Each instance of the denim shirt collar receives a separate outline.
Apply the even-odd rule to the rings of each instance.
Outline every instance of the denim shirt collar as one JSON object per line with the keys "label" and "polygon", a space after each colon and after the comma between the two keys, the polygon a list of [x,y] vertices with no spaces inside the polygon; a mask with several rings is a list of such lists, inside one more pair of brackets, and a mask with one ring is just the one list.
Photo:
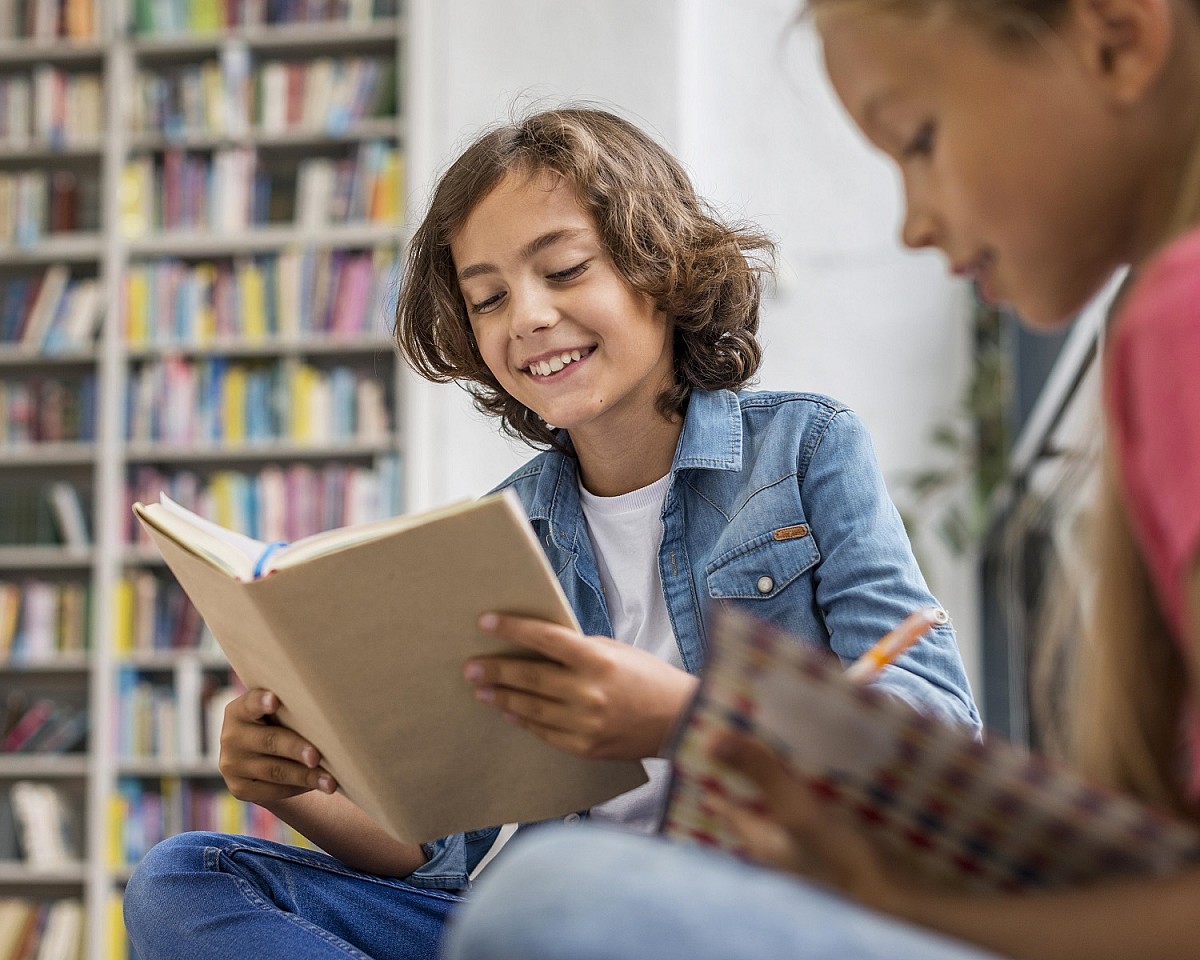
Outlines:
{"label": "denim shirt collar", "polygon": [[[672,476],[685,469],[740,470],[742,465],[742,419],[737,395],[729,390],[711,391],[692,390],[670,472]],[[575,460],[555,450],[546,453],[528,513],[530,519],[547,521],[551,540],[560,548],[577,554],[582,520]],[[668,490],[667,503],[672,498]]]}

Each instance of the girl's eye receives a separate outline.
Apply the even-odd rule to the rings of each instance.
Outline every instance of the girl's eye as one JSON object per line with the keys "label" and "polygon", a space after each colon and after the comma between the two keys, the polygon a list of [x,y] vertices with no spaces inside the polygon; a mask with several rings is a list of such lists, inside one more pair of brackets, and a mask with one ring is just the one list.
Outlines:
{"label": "girl's eye", "polygon": [[497,294],[482,301],[470,304],[470,311],[475,314],[480,314],[489,312],[496,307],[502,298],[503,294]]}
{"label": "girl's eye", "polygon": [[548,275],[548,279],[558,282],[568,281],[574,279],[579,276],[588,268],[590,261],[584,261],[574,266]]}
{"label": "girl's eye", "polygon": [[927,156],[932,152],[935,138],[935,126],[933,122],[928,122],[922,126],[914,137],[904,149],[905,158],[920,156]]}

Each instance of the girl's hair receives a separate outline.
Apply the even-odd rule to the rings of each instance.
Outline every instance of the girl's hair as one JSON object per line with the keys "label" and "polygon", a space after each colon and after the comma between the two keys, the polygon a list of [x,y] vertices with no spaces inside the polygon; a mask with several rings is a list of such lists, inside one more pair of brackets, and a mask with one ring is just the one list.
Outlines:
{"label": "girl's hair", "polygon": [[[1099,559],[1089,591],[1091,609],[1084,612],[1083,636],[1066,637],[1057,630],[1039,652],[1053,674],[1060,663],[1069,665],[1070,709],[1063,710],[1044,696],[1040,716],[1056,718],[1062,729],[1051,731],[1051,739],[1060,742],[1083,771],[1093,778],[1194,818],[1200,815],[1184,790],[1181,722],[1187,674],[1177,639],[1171,635],[1154,592],[1144,558],[1134,536],[1113,463],[1103,461],[1099,497],[1091,517],[1089,545]],[[836,9],[925,20],[943,17],[973,24],[1002,42],[1014,44],[1040,36],[1060,23],[1069,6],[1069,0],[807,0],[805,12],[814,13]],[[1200,141],[1178,184],[1176,216],[1164,241],[1200,222]],[[1059,596],[1061,620],[1071,623],[1076,597]],[[1075,645],[1075,650],[1063,650],[1063,640]],[[1200,0],[1187,0],[1199,11]]]}
{"label": "girl's hair", "polygon": [[417,372],[435,382],[460,381],[473,396],[478,409],[501,418],[503,431],[534,445],[557,446],[552,428],[508,395],[485,365],[475,343],[451,252],[451,243],[474,209],[510,173],[532,177],[547,174],[563,179],[595,222],[601,239],[618,272],[634,290],[651,298],[674,326],[674,385],[658,399],[664,416],[682,414],[692,389],[739,389],[755,375],[762,358],[757,336],[762,281],[770,272],[775,247],[767,235],[749,224],[726,224],[697,195],[683,167],[646,133],[624,119],[597,109],[578,107],[545,111],[488,131],[473,142],[439,179],[427,214],[412,238],[397,309],[396,340],[404,356]]}
{"label": "girl's hair", "polygon": [[[1095,545],[1099,559],[1095,598],[1077,673],[1074,708],[1067,721],[1067,742],[1084,771],[1116,788],[1127,790],[1182,814],[1200,818],[1200,814],[1185,791],[1182,718],[1188,671],[1178,639],[1170,632],[1156,596],[1146,563],[1134,536],[1113,462],[1105,461],[1100,496],[1093,519]],[[1200,223],[1200,142],[1196,143],[1181,178],[1175,215],[1167,239]]]}

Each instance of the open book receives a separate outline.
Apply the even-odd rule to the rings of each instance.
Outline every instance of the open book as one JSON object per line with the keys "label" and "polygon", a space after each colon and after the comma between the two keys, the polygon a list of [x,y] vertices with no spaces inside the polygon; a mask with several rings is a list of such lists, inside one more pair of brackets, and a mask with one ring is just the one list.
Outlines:
{"label": "open book", "polygon": [[422,842],[462,830],[555,817],[586,808],[638,786],[647,779],[639,763],[581,760],[502,720],[494,710],[476,701],[462,671],[468,657],[492,655],[535,656],[478,633],[478,616],[488,611],[530,616],[575,626],[574,616],[515,495],[508,491],[473,501],[314,535],[288,545],[266,544],[210,523],[164,497],[160,503],[133,508],[245,684],[275,691],[283,706],[278,719],[314,744],[342,790],[398,840]]}
{"label": "open book", "polygon": [[904,702],[847,679],[838,662],[813,647],[735,611],[722,608],[709,635],[709,659],[698,696],[677,737],[673,783],[663,829],[667,835],[741,854],[737,841],[710,812],[709,799],[716,794],[736,802],[757,800],[757,789],[748,780],[710,761],[704,748],[716,730],[733,728],[751,732],[779,752],[816,795],[860,822],[884,858],[898,865],[904,873],[946,888],[988,890],[1070,886],[1119,875],[1168,873],[1200,860],[1200,831],[1123,797],[1088,784],[1068,770],[1022,752],[995,736],[980,742],[969,731],[926,716]]}

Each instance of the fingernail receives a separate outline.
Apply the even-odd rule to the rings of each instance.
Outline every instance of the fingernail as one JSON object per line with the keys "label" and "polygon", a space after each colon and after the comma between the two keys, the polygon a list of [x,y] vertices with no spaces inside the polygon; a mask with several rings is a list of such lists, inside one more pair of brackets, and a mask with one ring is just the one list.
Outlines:
{"label": "fingernail", "polygon": [[492,631],[498,626],[498,618],[496,614],[492,613],[486,613],[480,616],[478,623],[480,629],[484,631]]}
{"label": "fingernail", "polygon": [[272,694],[268,693],[264,693],[261,699],[261,708],[264,710],[268,710],[272,709]]}
{"label": "fingernail", "polygon": [[315,768],[318,764],[318,758],[315,748],[309,747],[304,749],[302,753],[303,761],[308,768]]}
{"label": "fingernail", "polygon": [[332,778],[325,776],[319,778],[318,783],[319,789],[326,793],[330,794],[334,793],[335,789]]}
{"label": "fingernail", "polygon": [[514,725],[518,723],[518,719],[516,715],[505,711],[502,715],[505,720],[510,723]]}
{"label": "fingernail", "polygon": [[484,673],[483,667],[480,663],[471,662],[466,665],[464,672],[465,677],[468,681],[475,682],[483,679]]}
{"label": "fingernail", "polygon": [[478,701],[485,703],[491,703],[494,699],[494,692],[492,688],[488,687],[480,687],[475,690],[475,696]]}

